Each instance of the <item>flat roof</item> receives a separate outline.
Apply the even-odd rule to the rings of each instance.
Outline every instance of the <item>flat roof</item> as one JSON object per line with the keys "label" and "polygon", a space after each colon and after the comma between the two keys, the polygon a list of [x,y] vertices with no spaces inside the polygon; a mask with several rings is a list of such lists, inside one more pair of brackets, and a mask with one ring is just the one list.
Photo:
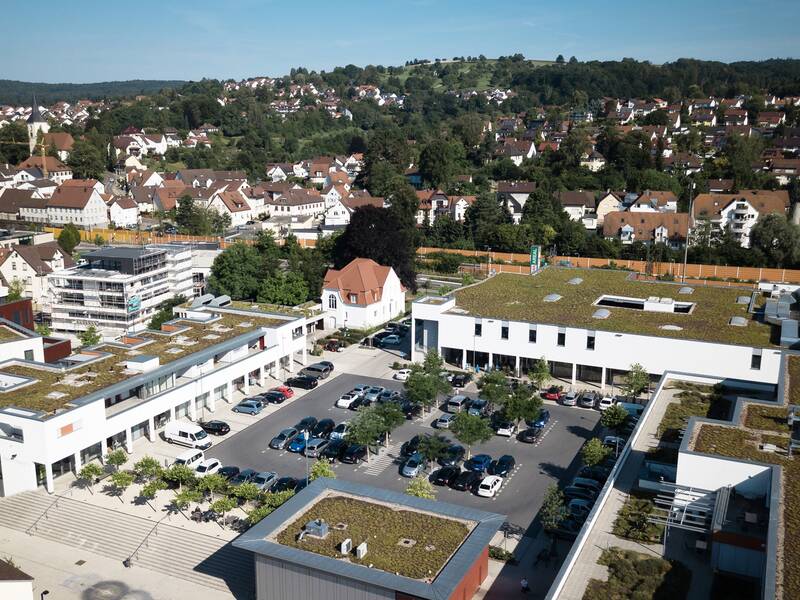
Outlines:
{"label": "flat roof", "polygon": [[82,257],[88,259],[105,259],[109,258],[116,259],[123,259],[121,258],[133,259],[162,253],[167,250],[163,248],[143,247],[121,247],[109,246],[86,253]]}
{"label": "flat roof", "polygon": [[[707,342],[745,345],[757,347],[775,347],[771,340],[772,326],[755,320],[746,305],[736,303],[738,296],[742,295],[742,289],[733,287],[695,286],[692,294],[678,294],[682,284],[644,281],[628,278],[633,274],[625,271],[546,267],[533,276],[501,273],[472,286],[455,291],[456,308],[449,310],[454,314],[467,314],[482,317],[662,337],[689,339]],[[604,305],[611,312],[607,318],[599,319],[591,317],[599,307],[594,303],[604,295],[646,300],[652,297],[673,299],[676,303],[694,303],[690,313],[658,312]],[[729,321],[732,316],[740,316],[748,320],[745,327],[730,326]],[[562,297],[554,302],[544,301],[549,294],[557,294]],[[576,285],[568,282],[577,276],[583,280]]]}
{"label": "flat roof", "polygon": [[[433,600],[447,600],[486,547],[505,520],[505,516],[442,502],[417,498],[405,494],[341,480],[319,478],[234,541],[235,546],[261,555],[418,597]],[[343,531],[333,529],[338,523],[329,523],[330,532],[324,543],[315,540],[302,550],[308,538],[298,544],[293,537],[305,523],[315,517],[325,515],[333,519],[342,517],[341,509],[375,510],[375,518],[391,516],[388,511],[397,512],[396,518],[383,524],[384,539],[367,539],[367,553],[361,565],[353,555],[348,560],[329,550],[328,546],[334,549],[339,538],[351,537],[354,549],[362,540],[357,536],[371,522],[354,523]],[[441,566],[434,573],[434,568],[412,564],[416,557],[424,557],[427,553],[434,553]],[[416,535],[421,538],[431,526],[443,529],[435,532],[427,531],[427,537],[410,546],[403,546],[403,539]],[[378,565],[397,565],[397,556],[405,566],[405,574],[381,569]],[[387,540],[397,538],[393,546]],[[431,571],[430,578],[425,577],[427,570]]]}

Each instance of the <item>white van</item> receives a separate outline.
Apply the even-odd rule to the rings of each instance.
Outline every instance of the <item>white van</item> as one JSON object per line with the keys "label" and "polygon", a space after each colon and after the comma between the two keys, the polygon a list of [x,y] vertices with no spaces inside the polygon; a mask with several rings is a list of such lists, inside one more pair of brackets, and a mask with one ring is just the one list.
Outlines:
{"label": "white van", "polygon": [[446,407],[447,412],[452,414],[459,413],[466,409],[468,405],[470,400],[467,396],[461,395],[453,395],[448,401]]}
{"label": "white van", "polygon": [[212,444],[211,440],[206,432],[197,424],[175,421],[167,424],[164,433],[164,439],[169,443],[176,443],[203,450],[208,449]]}
{"label": "white van", "polygon": [[177,456],[173,464],[178,465],[184,465],[194,470],[199,464],[205,460],[204,452],[201,450],[189,450]]}

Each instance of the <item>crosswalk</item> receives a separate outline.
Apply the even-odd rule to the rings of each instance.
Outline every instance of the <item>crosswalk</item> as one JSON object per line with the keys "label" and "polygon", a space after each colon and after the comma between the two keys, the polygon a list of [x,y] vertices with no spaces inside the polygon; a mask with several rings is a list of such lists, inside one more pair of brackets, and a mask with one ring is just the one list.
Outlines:
{"label": "crosswalk", "polygon": [[366,474],[375,476],[379,475],[394,463],[395,459],[399,456],[401,446],[401,442],[397,442],[387,447],[376,457],[371,457],[363,472]]}

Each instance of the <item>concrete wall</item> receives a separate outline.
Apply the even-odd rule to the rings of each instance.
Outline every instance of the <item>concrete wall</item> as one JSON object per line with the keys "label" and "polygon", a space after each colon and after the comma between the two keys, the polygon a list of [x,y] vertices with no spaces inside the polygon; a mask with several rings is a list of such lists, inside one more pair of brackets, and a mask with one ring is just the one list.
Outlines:
{"label": "concrete wall", "polygon": [[680,452],[678,458],[678,469],[676,479],[676,485],[692,487],[708,490],[714,490],[727,486],[735,486],[737,494],[751,497],[769,494],[771,481],[771,466],[751,463],[709,455]]}
{"label": "concrete wall", "polygon": [[0,581],[0,597],[4,600],[32,600],[33,596],[33,581]]}

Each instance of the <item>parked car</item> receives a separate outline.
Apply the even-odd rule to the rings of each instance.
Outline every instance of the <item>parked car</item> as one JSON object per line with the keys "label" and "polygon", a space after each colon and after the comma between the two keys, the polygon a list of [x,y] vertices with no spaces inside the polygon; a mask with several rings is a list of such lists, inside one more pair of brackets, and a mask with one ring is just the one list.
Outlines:
{"label": "parked car", "polygon": [[294,453],[301,453],[305,450],[307,442],[306,434],[307,432],[303,431],[298,435],[294,437],[287,447],[288,451]]}
{"label": "parked car", "polygon": [[225,435],[230,432],[230,426],[226,422],[218,420],[213,420],[209,421],[200,421],[198,424],[205,432],[214,435]]}
{"label": "parked car", "polygon": [[457,388],[462,388],[466,386],[471,380],[472,376],[468,373],[456,373],[450,381],[452,387]]}
{"label": "parked car", "polygon": [[381,386],[372,386],[365,390],[363,397],[365,405],[368,405],[376,401],[380,394],[384,392],[385,388]]}
{"label": "parked car", "polygon": [[392,331],[384,330],[373,335],[373,339],[374,339],[376,343],[391,335],[395,335]]}
{"label": "parked car", "polygon": [[219,460],[214,458],[208,458],[197,464],[195,468],[195,475],[198,477],[203,477],[211,474],[218,473],[222,466]]}
{"label": "parked car", "polygon": [[320,457],[333,462],[338,459],[340,459],[342,454],[349,446],[349,442],[342,438],[337,439],[332,439],[322,452]]}
{"label": "parked car", "polygon": [[450,486],[453,489],[461,491],[474,491],[479,484],[483,476],[479,472],[473,471],[464,471],[458,475]]}
{"label": "parked car", "polygon": [[230,484],[234,486],[239,485],[250,482],[257,475],[257,471],[248,468],[240,471],[230,480]]}
{"label": "parked car", "polygon": [[357,464],[358,462],[366,460],[367,450],[366,446],[359,444],[351,443],[340,456],[340,460],[342,463],[353,464]]}
{"label": "parked car", "polygon": [[580,532],[583,522],[570,515],[561,522],[556,529],[549,530],[555,537],[568,540],[574,540]]}
{"label": "parked car", "polygon": [[542,395],[544,399],[558,401],[564,394],[562,386],[552,386],[545,390]]}
{"label": "parked car", "polygon": [[282,477],[276,480],[272,487],[270,491],[276,493],[287,491],[297,491],[300,485],[302,480],[293,477],[285,476],[287,477]]}
{"label": "parked car", "polygon": [[311,439],[307,442],[304,450],[304,454],[309,457],[315,458],[320,456],[322,452],[327,446],[329,443],[329,439],[320,437],[316,437]]}
{"label": "parked car", "polygon": [[241,413],[253,415],[257,415],[263,410],[264,406],[263,402],[261,400],[251,399],[245,399],[233,407],[232,411],[236,413]]}
{"label": "parked car", "polygon": [[540,428],[529,428],[519,432],[517,438],[520,442],[529,443],[536,443],[541,437],[544,431]]}
{"label": "parked car", "polygon": [[411,373],[411,369],[400,369],[393,374],[393,379],[400,381],[407,381]]}
{"label": "parked car", "polygon": [[610,435],[603,438],[603,445],[610,448],[620,450],[624,447],[627,442],[625,438]]}
{"label": "parked car", "polygon": [[488,468],[492,461],[492,457],[487,454],[477,454],[465,462],[464,465],[467,470],[471,470],[483,473]]}
{"label": "parked car", "polygon": [[286,386],[292,387],[296,387],[307,390],[316,388],[319,382],[317,378],[305,376],[299,375],[301,376],[290,377],[285,383]]}
{"label": "parked car", "polygon": [[530,421],[526,421],[526,424],[530,427],[535,428],[542,429],[546,426],[550,419],[550,414],[549,410],[545,409],[541,409],[536,419]]}
{"label": "parked car", "polygon": [[405,457],[410,456],[417,452],[421,440],[429,436],[426,434],[419,434],[414,436],[405,442],[401,446],[400,453],[401,457]]}
{"label": "parked car", "polygon": [[570,500],[576,498],[594,501],[596,497],[595,493],[588,489],[574,486],[569,486],[564,488],[563,492],[565,499]]}
{"label": "parked car", "polygon": [[400,331],[401,323],[395,322],[388,322],[385,327],[386,331],[391,332],[396,332]]}
{"label": "parked car", "polygon": [[261,491],[268,491],[277,479],[277,473],[265,471],[257,473],[253,478],[251,482],[255,484],[259,489]]}
{"label": "parked car", "polygon": [[342,395],[336,402],[335,405],[338,408],[349,409],[354,410],[360,406],[362,402],[361,397],[351,392]]}
{"label": "parked car", "polygon": [[598,400],[598,393],[591,391],[582,394],[578,402],[580,407],[589,408],[594,408]]}
{"label": "parked car", "polygon": [[216,473],[222,476],[227,480],[230,481],[239,474],[240,470],[239,467],[233,466],[222,466]]}
{"label": "parked car", "polygon": [[391,334],[382,338],[380,341],[380,347],[391,346],[395,346],[400,345],[401,341],[401,337],[396,334]]}
{"label": "parked car", "polygon": [[421,474],[427,461],[421,453],[415,451],[405,462],[401,470],[403,476],[412,478]]}
{"label": "parked car", "polygon": [[578,402],[580,396],[579,392],[573,391],[568,391],[561,399],[561,404],[565,406],[576,406]]}
{"label": "parked car", "polygon": [[592,479],[580,477],[575,477],[572,482],[571,486],[590,490],[596,494],[599,494],[602,488],[602,484]]}
{"label": "parked car", "polygon": [[326,351],[335,352],[342,352],[344,349],[344,344],[340,340],[332,339],[325,342],[324,348]]}
{"label": "parked car", "polygon": [[282,394],[287,399],[288,399],[294,396],[294,391],[290,387],[283,385],[285,386],[279,386],[275,387],[270,390],[272,392],[278,392]]}
{"label": "parked car", "polygon": [[266,402],[274,404],[282,404],[287,398],[281,393],[277,391],[268,391],[261,396]]}
{"label": "parked car", "polygon": [[457,394],[449,398],[445,407],[445,408],[448,413],[455,414],[467,409],[470,403],[470,398],[464,395]]}
{"label": "parked car", "polygon": [[477,488],[477,495],[483,497],[494,497],[501,487],[502,486],[503,478],[499,476],[490,475],[483,478]]}
{"label": "parked car", "polygon": [[402,400],[400,403],[400,408],[402,412],[403,412],[407,419],[412,419],[422,414],[423,407],[420,404],[412,402],[409,400]]}
{"label": "parked car", "polygon": [[315,364],[328,368],[331,374],[334,370],[335,368],[334,363],[330,362],[332,361],[328,361],[322,360],[324,361],[319,361]]}
{"label": "parked car", "polygon": [[463,459],[466,452],[462,445],[453,444],[447,448],[441,457],[439,457],[438,462],[441,466],[454,466],[459,464]]}
{"label": "parked car", "polygon": [[593,507],[593,502],[583,499],[573,498],[567,505],[567,509],[568,513],[580,521],[584,521]]}
{"label": "parked car", "polygon": [[312,429],[310,434],[312,438],[328,438],[330,434],[336,426],[335,422],[329,418],[324,418],[319,421]]}
{"label": "parked car", "polygon": [[299,421],[294,427],[297,430],[301,432],[304,431],[311,432],[318,423],[316,417],[311,416],[307,416]]}
{"label": "parked car", "polygon": [[270,448],[282,450],[299,434],[298,430],[294,428],[287,428],[282,431],[270,441]]}
{"label": "parked car", "polygon": [[603,396],[597,404],[597,409],[603,412],[616,404],[615,398],[608,396]]}
{"label": "parked car", "polygon": [[394,401],[400,398],[400,392],[395,390],[386,389],[377,396],[376,402],[381,404]]}
{"label": "parked car", "polygon": [[488,409],[488,401],[482,398],[478,398],[471,401],[467,410],[468,414],[475,416],[484,416]]}
{"label": "parked car", "polygon": [[349,429],[349,422],[345,422],[340,423],[334,428],[330,434],[329,438],[332,440],[343,439],[346,435]]}
{"label": "parked car", "polygon": [[433,423],[433,427],[440,429],[448,429],[455,418],[455,415],[450,413],[444,413],[437,419]]}
{"label": "parked car", "polygon": [[488,474],[492,475],[496,475],[504,477],[509,475],[514,469],[516,464],[515,459],[512,455],[502,455],[490,464],[487,470]]}
{"label": "parked car", "polygon": [[514,422],[505,420],[498,420],[495,425],[495,431],[497,435],[506,437],[510,437],[514,436],[517,430],[517,426]]}
{"label": "parked car", "polygon": [[309,365],[300,370],[299,375],[318,379],[326,379],[330,374],[331,370],[327,367],[318,363],[314,363],[316,364]]}
{"label": "parked car", "polygon": [[579,470],[577,476],[592,479],[601,483],[605,483],[609,476],[612,469],[605,468],[598,465],[596,466],[584,466]]}
{"label": "parked car", "polygon": [[460,467],[456,466],[447,466],[439,469],[434,473],[431,481],[434,485],[438,485],[445,486],[443,485],[451,486],[455,480],[461,473]]}

